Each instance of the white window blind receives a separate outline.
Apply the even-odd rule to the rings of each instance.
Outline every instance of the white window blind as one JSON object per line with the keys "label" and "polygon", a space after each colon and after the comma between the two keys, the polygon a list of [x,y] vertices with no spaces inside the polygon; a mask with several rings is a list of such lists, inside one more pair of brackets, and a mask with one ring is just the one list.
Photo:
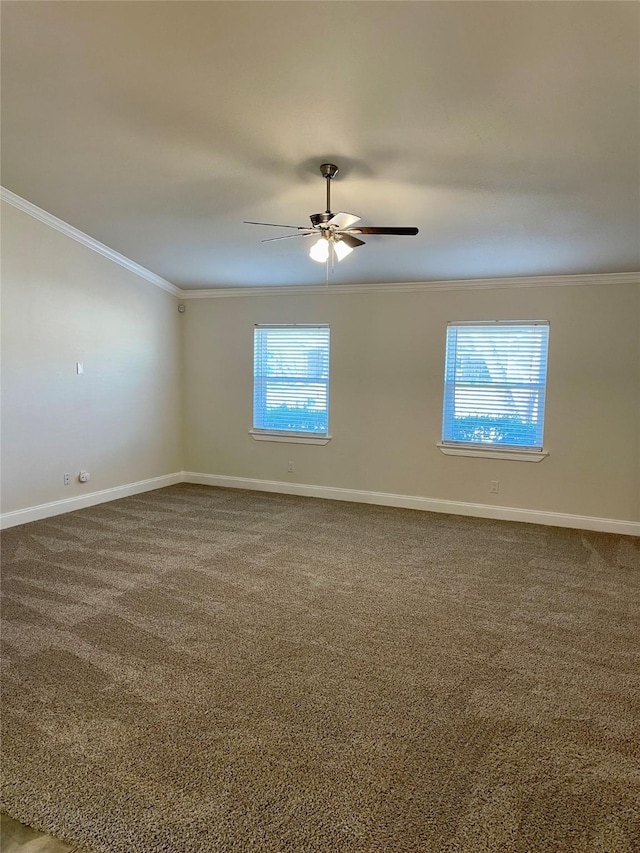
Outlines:
{"label": "white window blind", "polygon": [[443,444],[460,445],[492,445],[507,448],[526,448],[532,450],[542,450],[543,438],[549,323],[545,321],[494,321],[471,323],[449,323],[447,330],[443,414]]}
{"label": "white window blind", "polygon": [[329,341],[330,337],[329,327],[325,325],[258,325],[254,331],[254,373],[253,426],[254,430],[327,436],[328,432]]}

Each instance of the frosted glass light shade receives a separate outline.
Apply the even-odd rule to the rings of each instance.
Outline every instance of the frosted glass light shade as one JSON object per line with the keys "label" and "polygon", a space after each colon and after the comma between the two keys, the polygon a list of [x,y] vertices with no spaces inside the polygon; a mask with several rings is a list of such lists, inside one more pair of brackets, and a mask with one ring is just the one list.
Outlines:
{"label": "frosted glass light shade", "polygon": [[349,246],[344,242],[340,240],[336,240],[333,244],[336,255],[339,261],[344,258],[353,251],[353,248]]}
{"label": "frosted glass light shade", "polygon": [[309,251],[309,254],[312,259],[318,262],[323,263],[327,261],[329,253],[329,242],[322,236],[317,242],[312,245]]}

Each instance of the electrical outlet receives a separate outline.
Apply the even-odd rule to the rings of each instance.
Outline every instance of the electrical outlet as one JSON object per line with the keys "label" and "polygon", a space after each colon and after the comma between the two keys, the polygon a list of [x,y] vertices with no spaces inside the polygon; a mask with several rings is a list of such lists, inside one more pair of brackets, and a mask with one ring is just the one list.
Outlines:
{"label": "electrical outlet", "polygon": [[63,482],[65,486],[66,486],[70,485],[71,479],[70,473],[64,473],[63,476]]}
{"label": "electrical outlet", "polygon": [[294,463],[293,461],[289,461],[287,467],[288,474],[289,473],[293,473],[294,471]]}
{"label": "electrical outlet", "polygon": [[490,490],[489,490],[491,494],[498,494],[499,492],[499,481],[493,479],[490,483]]}

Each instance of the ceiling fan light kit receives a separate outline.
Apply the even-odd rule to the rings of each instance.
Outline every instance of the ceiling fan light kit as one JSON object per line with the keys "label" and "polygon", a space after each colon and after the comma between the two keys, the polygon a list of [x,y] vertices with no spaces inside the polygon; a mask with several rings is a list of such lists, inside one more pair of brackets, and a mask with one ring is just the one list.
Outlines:
{"label": "ceiling fan light kit", "polygon": [[311,227],[283,225],[261,222],[245,221],[245,224],[252,224],[293,229],[298,233],[267,239],[261,242],[268,242],[292,237],[320,235],[318,240],[310,247],[309,254],[312,259],[320,263],[328,262],[331,256],[339,261],[351,253],[354,249],[366,243],[355,234],[400,235],[418,235],[418,227],[391,227],[355,226],[361,218],[353,214],[342,212],[334,214],[331,210],[331,181],[339,170],[335,164],[325,163],[320,166],[320,171],[326,182],[326,211],[310,215]]}

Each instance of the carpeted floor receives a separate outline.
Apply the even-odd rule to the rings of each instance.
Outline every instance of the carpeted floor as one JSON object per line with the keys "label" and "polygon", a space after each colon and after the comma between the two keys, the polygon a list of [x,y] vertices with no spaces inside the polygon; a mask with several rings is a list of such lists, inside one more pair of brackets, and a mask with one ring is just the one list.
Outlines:
{"label": "carpeted floor", "polygon": [[181,485],[7,530],[3,535],[3,810],[20,821],[101,853],[525,853],[636,853],[640,848],[638,593],[640,577],[640,539],[278,495]]}

